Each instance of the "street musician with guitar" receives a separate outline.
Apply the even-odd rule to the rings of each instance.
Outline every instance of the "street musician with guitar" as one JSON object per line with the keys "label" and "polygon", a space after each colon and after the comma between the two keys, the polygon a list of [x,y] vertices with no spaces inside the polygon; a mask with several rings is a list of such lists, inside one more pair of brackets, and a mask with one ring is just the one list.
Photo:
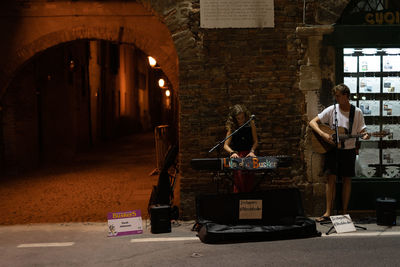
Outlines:
{"label": "street musician with guitar", "polygon": [[[350,89],[344,84],[340,84],[331,89],[337,103],[326,108],[313,119],[309,122],[309,126],[313,129],[314,134],[330,145],[335,147],[326,153],[324,169],[327,175],[326,194],[326,209],[324,214],[315,220],[319,222],[329,221],[332,214],[333,203],[336,191],[336,181],[337,177],[342,177],[343,188],[342,192],[343,214],[347,214],[347,209],[350,198],[351,190],[351,177],[355,176],[356,144],[356,138],[353,136],[359,136],[365,140],[371,138],[367,131],[362,110],[350,104]],[[348,129],[348,135],[341,134],[337,131],[338,127]],[[326,123],[336,134],[329,133],[322,128]]]}

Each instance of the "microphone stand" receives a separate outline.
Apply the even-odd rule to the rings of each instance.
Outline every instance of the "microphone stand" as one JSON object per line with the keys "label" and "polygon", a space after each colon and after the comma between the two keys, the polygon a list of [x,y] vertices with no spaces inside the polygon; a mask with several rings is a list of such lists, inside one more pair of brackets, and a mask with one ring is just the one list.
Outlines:
{"label": "microphone stand", "polygon": [[[336,215],[338,212],[338,201],[336,195],[336,191],[339,178],[339,166],[338,162],[339,156],[339,150],[338,152],[339,146],[339,140],[338,125],[337,112],[336,108],[337,102],[335,97],[334,106],[334,113],[335,141],[334,139],[335,145],[335,165],[336,173],[335,190],[331,190],[335,192],[334,193],[332,192],[332,198],[331,204],[335,200],[336,211]],[[334,229],[334,225],[332,225],[328,231],[327,230],[326,235],[329,235],[332,230]],[[330,219],[328,222],[321,224],[328,224],[332,223]],[[325,197],[329,197],[331,196],[327,196]]]}
{"label": "microphone stand", "polygon": [[250,119],[241,126],[228,136],[208,151],[208,153],[210,153],[220,146],[228,139],[232,136],[234,135],[241,129],[252,121],[255,117],[255,115],[251,115]]}

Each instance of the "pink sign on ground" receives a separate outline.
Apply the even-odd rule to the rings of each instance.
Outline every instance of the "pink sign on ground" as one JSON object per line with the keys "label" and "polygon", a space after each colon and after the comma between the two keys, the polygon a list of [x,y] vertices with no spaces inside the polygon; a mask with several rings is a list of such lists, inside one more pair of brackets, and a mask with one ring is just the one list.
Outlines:
{"label": "pink sign on ground", "polygon": [[108,213],[108,228],[109,230],[108,237],[127,235],[135,234],[139,234],[143,233],[142,223],[141,210],[134,210],[132,211],[120,212]]}

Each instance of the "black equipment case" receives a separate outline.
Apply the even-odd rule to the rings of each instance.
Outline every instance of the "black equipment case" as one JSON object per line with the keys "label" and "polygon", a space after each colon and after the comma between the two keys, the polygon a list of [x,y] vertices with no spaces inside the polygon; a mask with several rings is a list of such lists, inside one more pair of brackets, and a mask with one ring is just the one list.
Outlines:
{"label": "black equipment case", "polygon": [[218,243],[241,242],[285,239],[304,238],[320,236],[322,234],[317,231],[315,222],[304,215],[300,193],[298,189],[294,188],[287,189],[276,189],[253,193],[220,194],[218,195],[199,195],[196,199],[196,205],[197,221],[193,229],[198,231],[198,235],[201,241],[205,243]]}

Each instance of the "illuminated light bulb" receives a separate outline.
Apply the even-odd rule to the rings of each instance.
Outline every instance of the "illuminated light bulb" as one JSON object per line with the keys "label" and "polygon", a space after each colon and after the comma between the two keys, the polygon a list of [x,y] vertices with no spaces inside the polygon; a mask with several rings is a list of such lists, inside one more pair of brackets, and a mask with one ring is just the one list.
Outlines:
{"label": "illuminated light bulb", "polygon": [[148,57],[148,61],[150,66],[153,67],[157,64],[157,62],[153,57],[149,56]]}
{"label": "illuminated light bulb", "polygon": [[70,60],[69,65],[70,70],[74,70],[75,66],[75,62],[72,60]]}
{"label": "illuminated light bulb", "polygon": [[159,87],[163,88],[165,85],[165,80],[161,78],[162,79],[159,79],[158,83]]}
{"label": "illuminated light bulb", "polygon": [[170,90],[166,90],[165,93],[165,94],[168,98],[170,95]]}

